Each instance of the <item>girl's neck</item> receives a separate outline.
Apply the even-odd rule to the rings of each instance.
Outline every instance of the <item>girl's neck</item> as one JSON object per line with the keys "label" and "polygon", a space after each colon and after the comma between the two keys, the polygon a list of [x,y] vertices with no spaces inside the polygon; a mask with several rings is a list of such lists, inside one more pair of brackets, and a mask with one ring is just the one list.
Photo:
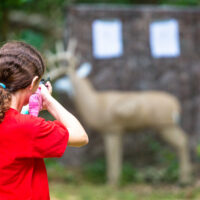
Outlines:
{"label": "girl's neck", "polygon": [[23,106],[26,105],[26,97],[25,93],[26,94],[23,90],[20,90],[18,91],[13,94],[11,94],[12,98],[10,107],[18,111],[19,112],[21,112]]}

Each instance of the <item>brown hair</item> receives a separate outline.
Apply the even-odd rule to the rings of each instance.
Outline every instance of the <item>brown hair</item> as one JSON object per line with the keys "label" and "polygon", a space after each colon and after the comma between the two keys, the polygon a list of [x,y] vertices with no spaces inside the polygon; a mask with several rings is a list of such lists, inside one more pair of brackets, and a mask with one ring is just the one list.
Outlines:
{"label": "brown hair", "polygon": [[23,42],[13,41],[15,42],[8,42],[0,48],[0,82],[6,86],[5,90],[1,85],[0,88],[0,123],[3,121],[5,113],[10,107],[11,101],[11,94],[21,89],[23,89],[30,85],[35,75],[40,78],[44,75],[45,67],[44,62],[41,55],[36,49],[29,45]]}

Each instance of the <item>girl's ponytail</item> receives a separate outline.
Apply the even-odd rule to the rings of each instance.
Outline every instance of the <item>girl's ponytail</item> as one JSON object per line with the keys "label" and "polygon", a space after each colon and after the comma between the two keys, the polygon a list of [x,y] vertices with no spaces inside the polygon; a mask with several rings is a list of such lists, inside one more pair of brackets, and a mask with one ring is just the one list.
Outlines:
{"label": "girl's ponytail", "polygon": [[0,85],[0,124],[3,120],[5,115],[5,113],[10,107],[11,101],[11,93],[4,88]]}

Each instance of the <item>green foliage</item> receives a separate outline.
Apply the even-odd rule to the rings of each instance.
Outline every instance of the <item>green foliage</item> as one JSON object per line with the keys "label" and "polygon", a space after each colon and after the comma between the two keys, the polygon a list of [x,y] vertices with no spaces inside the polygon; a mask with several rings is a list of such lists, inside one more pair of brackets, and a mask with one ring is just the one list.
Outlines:
{"label": "green foliage", "polygon": [[1,0],[0,2],[0,6],[1,8],[14,9],[18,8],[24,4],[33,1],[31,0]]}
{"label": "green foliage", "polygon": [[95,161],[96,162],[89,163],[84,166],[83,171],[84,176],[86,179],[87,180],[93,183],[105,183],[106,181],[106,164],[104,159],[99,159]]}
{"label": "green foliage", "polygon": [[[179,166],[177,161],[173,159],[168,165],[164,166],[146,166],[142,168],[136,168],[131,165],[131,164],[127,162],[123,164],[122,172],[121,174],[120,181],[120,185],[126,185],[132,183],[149,183],[153,184],[168,183],[174,183],[178,181],[178,176]],[[96,161],[88,164],[84,166],[83,173],[84,179],[92,183],[99,184],[104,184],[106,181],[106,164],[104,160],[100,159]]]}
{"label": "green foliage", "polygon": [[196,147],[196,152],[195,150],[197,157],[196,157],[198,164],[200,161],[200,143],[198,143]]}
{"label": "green foliage", "polygon": [[77,179],[76,173],[67,169],[62,165],[59,163],[58,163],[56,159],[51,158],[49,159],[45,159],[45,163],[47,168],[48,175],[48,179],[51,180],[61,181],[69,183],[77,183]]}
{"label": "green foliage", "polygon": [[97,3],[101,3],[118,4],[158,4],[175,5],[182,5],[186,6],[191,5],[198,5],[200,4],[200,0],[75,0],[74,3],[87,3],[92,4]]}
{"label": "green foliage", "polygon": [[152,153],[152,154],[155,158],[155,166],[159,166],[159,169],[156,169],[156,167],[153,168],[151,167],[145,172],[146,174],[144,178],[146,180],[150,182],[176,182],[178,179],[179,164],[177,158],[175,151],[173,151],[165,144],[163,144],[150,135],[147,136],[148,143],[148,147]]}
{"label": "green foliage", "polygon": [[149,166],[144,168],[139,171],[138,178],[139,176],[138,180],[141,182],[144,182],[153,184],[168,183],[176,183],[178,180],[178,171],[179,169],[178,164],[176,161],[175,163],[171,163],[170,165],[165,167],[161,167]]}
{"label": "green foliage", "polygon": [[178,178],[178,169],[179,171],[178,163],[176,162],[172,162],[171,164],[165,167],[148,166],[141,168],[137,168],[131,167],[130,163],[128,166],[127,164],[123,166],[122,174],[120,182],[121,185],[126,185],[132,183],[149,183],[153,184],[168,183],[173,183],[177,182]]}
{"label": "green foliage", "polygon": [[196,148],[196,151],[199,158],[200,156],[200,144],[198,144]]}
{"label": "green foliage", "polygon": [[200,0],[161,0],[160,3],[161,4],[175,5],[188,6],[193,6],[200,5]]}
{"label": "green foliage", "polygon": [[4,4],[9,8],[17,8],[23,10],[27,12],[35,12],[50,16],[54,16],[54,17],[60,14],[62,15],[64,9],[67,5],[74,4],[86,3],[91,4],[99,3],[112,4],[156,4],[177,5],[185,5],[183,6],[192,5],[198,5],[200,4],[200,0],[150,0],[152,1],[146,0],[96,0],[54,0],[56,1],[50,0],[2,0],[0,1],[0,5]]}
{"label": "green foliage", "polygon": [[121,185],[125,185],[129,183],[138,182],[139,182],[140,179],[138,169],[134,168],[130,163],[127,162],[123,164],[122,173],[120,179],[120,183]]}
{"label": "green foliage", "polygon": [[44,36],[42,33],[36,32],[32,30],[28,29],[24,29],[26,30],[22,30],[19,35],[15,36],[15,38],[13,39],[20,40],[24,41],[32,45],[38,49],[39,50],[41,50],[43,45],[45,41]]}
{"label": "green foliage", "polygon": [[70,0],[34,0],[29,0],[31,1],[26,0],[28,1],[22,5],[20,9],[20,10],[24,10],[25,12],[32,13],[40,13],[49,17],[53,20],[57,22],[60,20],[62,21],[64,17],[64,10],[66,6],[70,3]]}
{"label": "green foliage", "polygon": [[44,160],[45,162],[46,167],[51,167],[57,165],[56,159],[54,158],[50,158],[52,159],[46,159]]}
{"label": "green foliage", "polygon": [[150,0],[152,1],[146,0],[97,0],[55,0],[57,1],[49,0],[1,0],[0,5],[4,4],[6,7],[11,8],[18,8],[34,12],[43,12],[47,14],[49,14],[54,11],[58,9],[61,11],[65,6],[70,4],[72,3],[76,4],[77,3],[89,3],[93,4],[95,3],[99,3],[124,4],[161,4],[180,5],[198,5],[200,4],[200,0]]}
{"label": "green foliage", "polygon": [[160,141],[154,137],[151,136],[153,135],[150,135],[146,136],[147,143],[147,147],[152,154],[152,156],[154,156],[156,164],[168,165],[176,161],[177,158],[176,155],[175,151],[171,149],[169,149],[169,145],[166,145],[164,142],[162,145],[161,141]]}
{"label": "green foliage", "polygon": [[163,182],[167,182],[169,183],[176,182],[178,179],[179,169],[179,165],[177,161],[172,161],[169,166],[165,169],[162,179]]}
{"label": "green foliage", "polygon": [[144,165],[142,168],[137,167],[133,167],[130,163],[124,163],[121,178],[121,184],[124,185],[135,182],[136,183],[150,183],[154,184],[167,183],[174,183],[178,181],[179,170],[179,166],[175,152],[170,150],[168,146],[155,138],[152,134],[148,134],[144,142],[146,143],[148,151],[152,157],[152,159],[151,164]]}

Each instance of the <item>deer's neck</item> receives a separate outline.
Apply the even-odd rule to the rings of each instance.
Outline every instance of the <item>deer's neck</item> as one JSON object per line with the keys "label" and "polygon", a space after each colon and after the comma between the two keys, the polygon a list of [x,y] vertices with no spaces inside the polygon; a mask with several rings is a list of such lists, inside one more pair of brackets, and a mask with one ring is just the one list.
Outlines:
{"label": "deer's neck", "polygon": [[71,81],[73,87],[74,93],[74,100],[78,109],[78,110],[84,119],[85,120],[90,123],[91,119],[87,117],[90,116],[87,114],[94,114],[93,117],[95,117],[96,112],[97,114],[98,106],[98,91],[97,93],[91,84],[88,79],[79,77],[74,73],[72,74],[70,74],[69,77]]}

